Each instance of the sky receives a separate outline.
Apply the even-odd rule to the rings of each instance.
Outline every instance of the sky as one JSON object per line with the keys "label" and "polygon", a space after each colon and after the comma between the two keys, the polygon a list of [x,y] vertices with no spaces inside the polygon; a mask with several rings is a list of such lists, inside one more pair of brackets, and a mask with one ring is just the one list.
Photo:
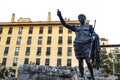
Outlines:
{"label": "sky", "polygon": [[47,21],[47,18],[48,12],[51,12],[51,20],[54,21],[59,21],[59,19],[57,16],[57,10],[58,8],[61,12],[64,18],[68,18],[71,20],[78,20],[78,15],[82,13],[86,15],[88,21],[89,20],[90,20],[90,24],[94,24],[94,20],[96,20],[96,24],[95,29],[96,33],[98,34],[100,38],[104,38],[108,39],[108,44],[120,44],[120,39],[119,35],[120,30],[119,26],[120,27],[119,23],[120,17],[120,5],[119,0],[0,0],[0,22],[10,22],[12,13],[16,14],[15,15],[15,19],[16,23],[17,21],[20,17],[26,18],[30,18],[33,21]]}

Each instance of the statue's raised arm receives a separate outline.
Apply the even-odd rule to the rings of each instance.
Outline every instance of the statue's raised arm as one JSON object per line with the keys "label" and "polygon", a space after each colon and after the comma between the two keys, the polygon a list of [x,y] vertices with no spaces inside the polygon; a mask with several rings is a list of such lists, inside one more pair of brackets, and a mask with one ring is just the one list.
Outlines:
{"label": "statue's raised arm", "polygon": [[65,27],[66,23],[62,16],[61,12],[58,8],[57,13],[57,15],[59,18],[61,22]]}
{"label": "statue's raised arm", "polygon": [[59,18],[63,26],[65,26],[67,28],[73,30],[71,31],[75,31],[75,29],[74,25],[67,24],[63,18],[60,10],[58,8],[57,11],[57,15]]}

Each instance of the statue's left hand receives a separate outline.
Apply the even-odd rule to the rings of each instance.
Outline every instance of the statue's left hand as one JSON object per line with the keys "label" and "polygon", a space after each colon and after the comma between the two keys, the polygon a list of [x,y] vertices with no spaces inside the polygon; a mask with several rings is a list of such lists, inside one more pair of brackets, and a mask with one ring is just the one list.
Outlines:
{"label": "statue's left hand", "polygon": [[96,40],[95,39],[95,36],[92,36],[92,41]]}

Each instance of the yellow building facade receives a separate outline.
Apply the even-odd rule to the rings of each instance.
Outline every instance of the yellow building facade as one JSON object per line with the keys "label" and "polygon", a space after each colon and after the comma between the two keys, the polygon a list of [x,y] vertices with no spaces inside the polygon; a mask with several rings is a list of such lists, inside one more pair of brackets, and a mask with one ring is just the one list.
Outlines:
{"label": "yellow building facade", "polygon": [[[27,18],[20,18],[18,21],[20,22],[14,22],[13,23],[14,19],[11,19],[11,22],[0,22],[0,55],[1,53],[0,59],[0,63],[8,67],[12,67],[15,69],[16,69],[22,64],[28,64],[31,62],[37,64],[35,65],[40,65],[59,66],[77,66],[78,64],[76,59],[75,56],[73,47],[74,33],[62,26],[60,22],[58,21],[54,21],[36,22],[29,22],[31,21]],[[70,24],[78,24],[78,22],[74,21],[69,21]],[[28,22],[24,21],[27,19]]]}
{"label": "yellow building facade", "polygon": [[[73,45],[73,41],[75,37],[75,35],[73,31],[67,29],[61,25],[60,21],[51,21],[51,15],[49,12],[48,17],[48,21],[43,21],[33,22],[29,19],[31,18],[22,18],[18,19],[18,22],[14,22],[15,14],[12,14],[11,22],[0,22],[0,62],[3,65],[14,68],[16,73],[19,66],[23,64],[28,64],[31,62],[37,64],[35,65],[40,65],[59,66],[78,66],[78,62],[75,56]],[[67,23],[77,25],[79,24],[79,21],[71,21],[66,20]],[[88,23],[89,21],[85,22]]]}

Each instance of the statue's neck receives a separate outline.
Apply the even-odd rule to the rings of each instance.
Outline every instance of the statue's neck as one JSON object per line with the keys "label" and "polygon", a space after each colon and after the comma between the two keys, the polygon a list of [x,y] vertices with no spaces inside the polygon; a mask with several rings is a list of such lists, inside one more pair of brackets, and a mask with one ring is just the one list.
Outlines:
{"label": "statue's neck", "polygon": [[80,21],[81,25],[85,25],[85,21],[83,20]]}
{"label": "statue's neck", "polygon": [[81,25],[85,25],[85,23],[81,23]]}

